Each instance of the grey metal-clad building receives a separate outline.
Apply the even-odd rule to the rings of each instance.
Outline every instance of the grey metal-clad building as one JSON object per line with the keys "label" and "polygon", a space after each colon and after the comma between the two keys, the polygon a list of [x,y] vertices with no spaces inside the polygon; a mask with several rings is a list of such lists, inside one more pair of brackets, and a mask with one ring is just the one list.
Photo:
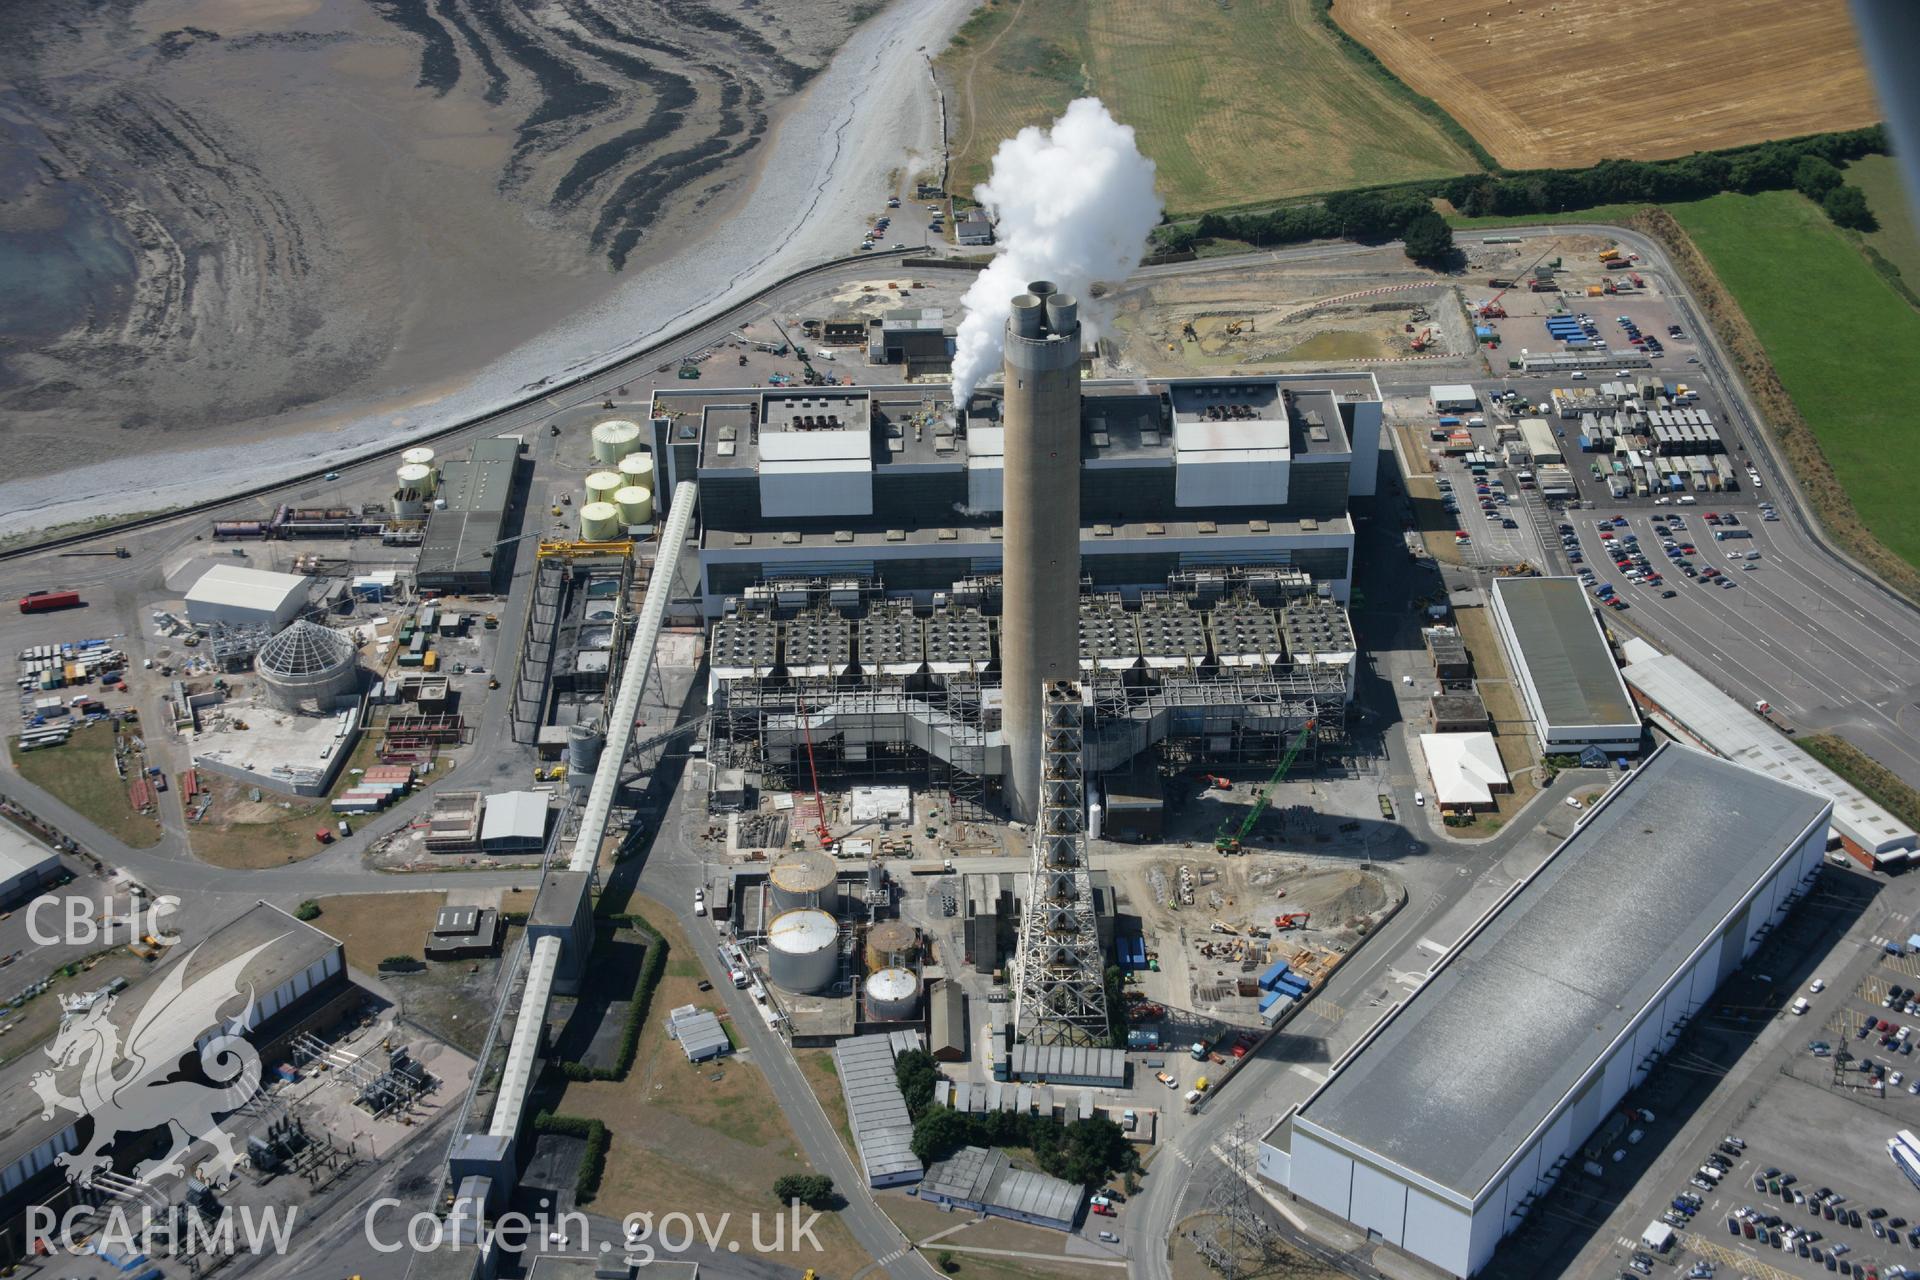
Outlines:
{"label": "grey metal-clad building", "polygon": [[1072,1231],[1085,1192],[1077,1185],[1039,1172],[1014,1169],[1005,1151],[970,1146],[931,1166],[914,1194],[923,1200],[1064,1231]]}
{"label": "grey metal-clad building", "polygon": [[1125,1088],[1126,1068],[1126,1052],[1117,1049],[1045,1045],[1016,1044],[1009,1059],[1009,1075],[1015,1081],[1043,1080],[1052,1084],[1118,1088]]}
{"label": "grey metal-clad building", "polygon": [[699,1062],[730,1052],[731,1042],[717,1015],[711,1011],[688,1005],[674,1008],[669,1015],[669,1032],[679,1043],[689,1062]]}
{"label": "grey metal-clad building", "polygon": [[1565,1164],[1674,1041],[1681,1023],[1698,1011],[1788,911],[1820,867],[1830,805],[1820,797],[1688,747],[1664,745],[1595,807],[1547,861],[1440,961],[1430,979],[1345,1057],[1325,1084],[1261,1142],[1260,1172],[1302,1198],[1459,1277],[1477,1272],[1552,1186]]}
{"label": "grey metal-clad building", "polygon": [[[889,592],[931,595],[970,575],[1001,570],[1005,435],[999,389],[983,389],[956,423],[950,407],[920,386],[811,388],[661,388],[653,394],[656,452],[668,469],[661,493],[680,480],[697,480],[701,499],[700,568],[707,615],[718,617],[727,599],[768,578],[820,575],[879,577]],[[1355,538],[1347,500],[1374,492],[1382,404],[1376,381],[1367,373],[1164,380],[1147,384],[1102,379],[1083,383],[1080,437],[1081,547],[1084,569],[1096,587],[1163,587],[1168,574],[1196,566],[1274,564],[1305,570],[1346,600]]]}
{"label": "grey metal-clad building", "polygon": [[1637,751],[1643,735],[1639,716],[1593,611],[1593,604],[1575,577],[1506,578],[1493,579],[1492,608],[1497,631],[1545,750],[1553,752],[1596,746],[1609,751]]}
{"label": "grey metal-clad building", "polygon": [[885,1033],[845,1038],[834,1049],[836,1065],[862,1167],[870,1187],[881,1188],[917,1183],[924,1175],[924,1164],[911,1152],[912,1122],[895,1076],[895,1040]]}
{"label": "grey metal-clad building", "polygon": [[940,1061],[962,1061],[968,1056],[968,1039],[966,1027],[966,996],[958,981],[947,979],[935,986],[930,998],[930,1054]]}
{"label": "grey metal-clad building", "polygon": [[439,495],[447,505],[431,512],[416,567],[416,582],[422,590],[457,592],[490,590],[495,581],[495,564],[511,560],[500,546],[516,497],[521,441],[510,436],[478,440],[467,459],[454,459],[442,465]]}

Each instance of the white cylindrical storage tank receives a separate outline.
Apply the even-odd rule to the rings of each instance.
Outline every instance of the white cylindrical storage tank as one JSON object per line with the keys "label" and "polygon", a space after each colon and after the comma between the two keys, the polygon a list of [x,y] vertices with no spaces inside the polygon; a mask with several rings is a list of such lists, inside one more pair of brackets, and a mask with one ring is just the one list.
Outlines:
{"label": "white cylindrical storage tank", "polygon": [[910,1020],[916,1016],[918,1005],[918,981],[911,971],[900,968],[887,968],[875,972],[867,979],[866,988],[869,1016],[877,1020],[890,1021]]}
{"label": "white cylindrical storage tank", "polygon": [[630,485],[614,491],[613,500],[619,509],[623,523],[629,526],[648,525],[652,520],[652,491],[644,485]]}
{"label": "white cylindrical storage tank", "polygon": [[595,460],[608,465],[613,465],[621,458],[635,449],[641,438],[641,428],[638,423],[624,419],[608,419],[598,423],[591,429],[592,455]]}
{"label": "white cylindrical storage tank", "polygon": [[640,485],[652,488],[654,484],[655,464],[651,452],[640,451],[627,454],[618,461],[616,468],[627,480],[627,484]]}
{"label": "white cylindrical storage tank", "polygon": [[611,541],[619,538],[622,529],[618,507],[606,502],[592,502],[583,506],[580,511],[582,540],[593,542]]}
{"label": "white cylindrical storage tank", "polygon": [[427,500],[418,491],[402,487],[394,493],[392,499],[392,511],[395,518],[402,520],[420,520],[425,519],[428,507]]}
{"label": "white cylindrical storage tank", "polygon": [[404,465],[416,465],[432,467],[436,459],[435,451],[431,447],[420,446],[407,449],[401,454],[401,460]]}
{"label": "white cylindrical storage tank", "polygon": [[788,991],[803,994],[819,994],[832,986],[838,974],[838,927],[834,917],[826,911],[808,908],[788,911],[774,918],[768,930],[769,973],[773,983]]}
{"label": "white cylindrical storage tank", "polygon": [[569,777],[577,774],[590,775],[595,771],[602,747],[602,740],[599,733],[588,725],[575,725],[570,728],[567,741],[567,762]]}
{"label": "white cylindrical storage tank", "polygon": [[626,484],[626,480],[617,471],[603,470],[588,474],[585,481],[586,501],[614,503],[614,495]]}
{"label": "white cylindrical storage tank", "polygon": [[400,488],[415,490],[424,497],[431,495],[435,486],[435,471],[430,465],[414,463],[405,463],[397,469],[397,478]]}
{"label": "white cylindrical storage tank", "polygon": [[801,852],[784,857],[773,866],[768,874],[775,911],[791,911],[802,908],[819,908],[832,913],[837,907],[837,869],[833,860],[823,852]]}

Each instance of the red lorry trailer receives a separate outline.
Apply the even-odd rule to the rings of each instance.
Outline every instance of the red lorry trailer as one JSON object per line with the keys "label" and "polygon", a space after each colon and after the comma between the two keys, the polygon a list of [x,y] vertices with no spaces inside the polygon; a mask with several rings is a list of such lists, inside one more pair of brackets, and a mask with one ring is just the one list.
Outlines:
{"label": "red lorry trailer", "polygon": [[82,602],[79,593],[74,591],[44,591],[31,593],[18,601],[20,613],[31,613],[55,610],[79,606]]}

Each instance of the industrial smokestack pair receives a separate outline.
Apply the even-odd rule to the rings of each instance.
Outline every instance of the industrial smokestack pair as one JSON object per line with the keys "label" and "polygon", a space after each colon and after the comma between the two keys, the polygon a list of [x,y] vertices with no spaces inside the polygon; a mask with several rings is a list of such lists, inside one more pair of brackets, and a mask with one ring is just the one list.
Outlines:
{"label": "industrial smokestack pair", "polygon": [[1050,680],[1078,680],[1078,607],[1080,568],[1080,332],[1076,298],[1038,280],[1013,299],[1003,347],[1004,400],[1003,587],[1002,637],[1003,726],[1009,761],[1006,790],[1009,812],[1018,821],[1032,822],[1039,808],[1043,689]]}

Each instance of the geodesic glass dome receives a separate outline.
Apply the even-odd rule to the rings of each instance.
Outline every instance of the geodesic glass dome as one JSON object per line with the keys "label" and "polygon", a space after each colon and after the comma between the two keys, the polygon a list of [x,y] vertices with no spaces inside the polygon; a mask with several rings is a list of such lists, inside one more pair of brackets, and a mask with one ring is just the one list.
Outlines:
{"label": "geodesic glass dome", "polygon": [[358,680],[356,647],[345,633],[299,619],[263,644],[255,659],[255,670],[276,702],[293,708],[311,702],[323,709],[337,697],[352,691]]}

